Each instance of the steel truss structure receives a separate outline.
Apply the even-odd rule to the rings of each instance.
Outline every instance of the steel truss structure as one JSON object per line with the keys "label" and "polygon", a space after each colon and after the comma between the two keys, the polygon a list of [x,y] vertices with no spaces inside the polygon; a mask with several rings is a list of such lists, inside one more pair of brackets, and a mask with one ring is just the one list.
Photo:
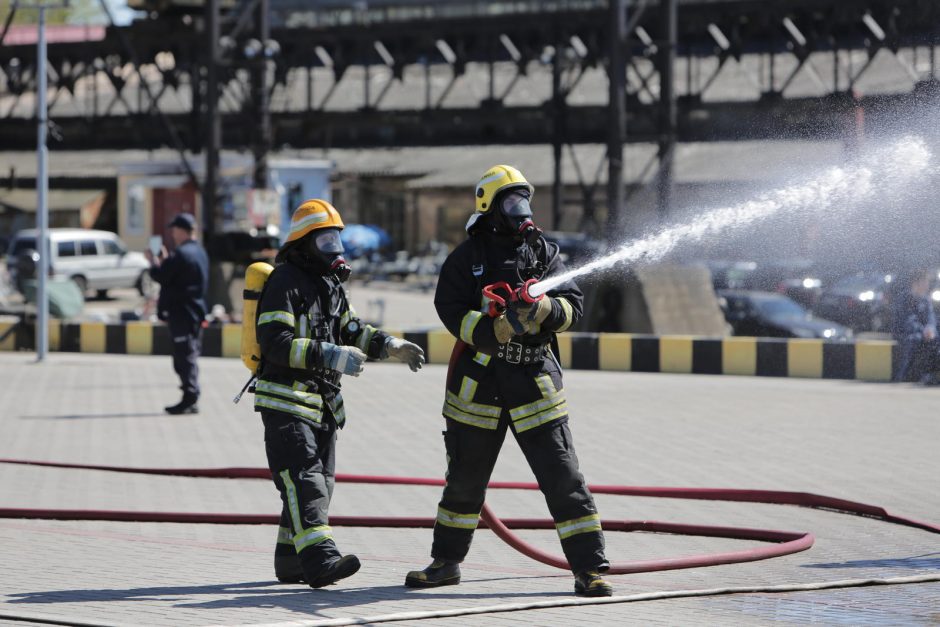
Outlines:
{"label": "steel truss structure", "polygon": [[[342,25],[271,28],[266,0],[241,0],[220,12],[217,0],[209,0],[205,12],[168,14],[108,30],[101,41],[49,44],[53,149],[108,149],[174,147],[181,151],[249,147],[261,162],[270,147],[350,147],[554,143],[557,161],[565,144],[608,143],[613,163],[621,140],[659,143],[661,159],[668,160],[673,142],[845,136],[856,132],[859,124],[874,126],[922,92],[934,93],[937,76],[936,48],[940,43],[940,3],[932,0],[658,0],[553,3],[554,10],[432,19],[380,20]],[[30,150],[34,142],[35,56],[29,45],[0,47],[0,150]],[[877,57],[891,56],[905,85],[892,93],[866,94],[859,90]],[[731,73],[746,88],[735,93],[714,88]]]}

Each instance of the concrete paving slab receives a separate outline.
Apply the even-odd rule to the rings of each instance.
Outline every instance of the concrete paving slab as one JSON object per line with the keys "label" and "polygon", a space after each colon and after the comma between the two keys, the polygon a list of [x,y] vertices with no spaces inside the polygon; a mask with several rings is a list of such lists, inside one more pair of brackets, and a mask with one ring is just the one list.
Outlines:
{"label": "concrete paving slab", "polygon": [[[357,553],[365,564],[358,575],[325,590],[276,584],[271,565],[275,526],[0,519],[0,621],[108,625],[306,625],[321,620],[573,599],[571,576],[516,553],[486,529],[477,532],[460,587],[412,591],[402,586],[406,571],[427,563],[431,530],[339,527],[334,532],[343,551]],[[566,375],[574,438],[584,474],[594,484],[747,488],[812,492],[880,505],[893,513],[940,523],[939,389],[841,381],[570,371]],[[167,417],[161,407],[178,399],[169,358],[53,353],[44,364],[33,363],[31,354],[0,354],[0,457],[74,463],[156,467],[264,467],[262,428],[248,397],[236,406],[230,400],[246,380],[246,370],[234,359],[202,359],[204,393],[199,416]],[[762,562],[611,577],[618,594],[940,574],[939,537],[917,529],[823,511],[784,506],[597,495],[602,517],[811,531],[817,539],[810,551]],[[524,624],[936,624],[940,619],[940,583],[820,591],[690,598],[404,621],[405,625]],[[350,424],[340,435],[338,473],[438,477],[444,472],[440,409],[445,369],[431,365],[415,375],[399,364],[369,364],[361,378],[344,380]],[[262,480],[198,479],[0,464],[0,507],[277,514],[280,504],[272,484]],[[332,515],[434,516],[439,488],[345,484],[337,485]],[[750,548],[754,542],[640,533],[607,533],[610,558],[618,562]],[[547,517],[546,508],[538,492],[491,490],[487,502],[504,517]],[[507,440],[493,479],[529,482],[533,479],[516,444]],[[521,531],[521,537],[557,554],[557,537],[550,531]]]}

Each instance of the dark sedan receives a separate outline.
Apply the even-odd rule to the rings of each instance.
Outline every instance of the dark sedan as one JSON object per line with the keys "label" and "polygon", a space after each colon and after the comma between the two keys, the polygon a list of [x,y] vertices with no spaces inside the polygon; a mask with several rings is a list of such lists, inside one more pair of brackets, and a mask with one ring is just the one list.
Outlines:
{"label": "dark sedan", "polygon": [[813,309],[816,315],[833,320],[851,328],[857,332],[888,332],[890,323],[889,294],[894,275],[886,272],[864,272],[841,278],[822,291]]}
{"label": "dark sedan", "polygon": [[781,294],[769,292],[738,290],[722,290],[717,292],[723,301],[722,306],[727,322],[731,325],[734,335],[743,336],[809,338],[844,340],[852,337],[851,329],[829,320],[817,318],[793,300]]}

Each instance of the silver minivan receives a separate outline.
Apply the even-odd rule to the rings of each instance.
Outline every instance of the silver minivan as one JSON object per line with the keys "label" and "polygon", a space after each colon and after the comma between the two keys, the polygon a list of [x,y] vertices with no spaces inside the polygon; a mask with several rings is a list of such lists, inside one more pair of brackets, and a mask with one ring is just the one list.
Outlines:
{"label": "silver minivan", "polygon": [[[82,229],[51,228],[49,232],[51,248],[50,264],[52,276],[72,279],[84,294],[94,290],[100,298],[106,296],[108,289],[135,287],[143,295],[149,294],[152,288],[152,282],[148,272],[149,264],[143,254],[127,250],[126,246],[115,233],[107,231]],[[15,273],[18,255],[27,250],[37,250],[35,228],[18,231],[11,242],[8,252],[7,266],[11,274]]]}

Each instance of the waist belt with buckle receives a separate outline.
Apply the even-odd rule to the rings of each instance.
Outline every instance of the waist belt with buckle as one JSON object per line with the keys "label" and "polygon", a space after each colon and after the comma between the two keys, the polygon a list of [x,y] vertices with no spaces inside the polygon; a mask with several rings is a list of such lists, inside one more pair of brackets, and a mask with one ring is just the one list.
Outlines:
{"label": "waist belt with buckle", "polygon": [[540,363],[546,356],[547,344],[539,345],[526,345],[516,342],[510,342],[497,346],[496,357],[512,364],[517,364],[526,365],[534,363]]}

